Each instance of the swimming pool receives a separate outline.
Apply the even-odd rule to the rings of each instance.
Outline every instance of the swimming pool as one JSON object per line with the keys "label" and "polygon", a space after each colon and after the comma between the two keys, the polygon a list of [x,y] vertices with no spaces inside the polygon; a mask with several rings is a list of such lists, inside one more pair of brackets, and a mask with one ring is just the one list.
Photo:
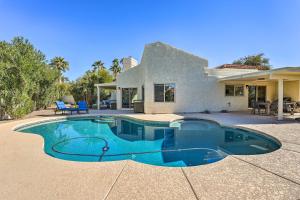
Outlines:
{"label": "swimming pool", "polygon": [[60,159],[76,161],[97,162],[121,160],[125,160],[129,159],[148,164],[162,166],[181,167],[201,165],[215,162],[221,160],[230,154],[237,155],[248,155],[268,153],[280,148],[281,144],[276,139],[266,135],[252,131],[236,128],[220,126],[219,124],[212,121],[191,119],[179,120],[170,123],[156,122],[148,122],[119,117],[105,116],[97,116],[99,117],[79,118],[70,118],[65,120],[48,122],[17,129],[21,132],[37,134],[42,136],[45,142],[44,146],[44,150],[47,154]]}

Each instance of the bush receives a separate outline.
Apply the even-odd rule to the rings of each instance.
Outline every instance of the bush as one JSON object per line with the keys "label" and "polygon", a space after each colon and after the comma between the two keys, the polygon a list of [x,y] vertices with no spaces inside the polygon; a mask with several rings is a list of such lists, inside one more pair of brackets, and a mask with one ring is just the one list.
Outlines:
{"label": "bush", "polygon": [[21,37],[16,37],[11,42],[1,41],[0,44],[0,87],[1,109],[2,110],[13,118],[19,118],[31,112],[35,109],[38,109],[46,107],[54,101],[57,97],[57,92],[56,83],[59,76],[59,72],[48,65],[46,61],[45,56],[42,52],[34,48],[32,44],[27,40]]}
{"label": "bush", "polygon": [[[95,84],[100,83],[112,82],[113,78],[106,69],[102,69],[99,71],[92,71],[88,70],[85,74],[74,82],[71,83],[70,90],[71,93],[74,97],[76,101],[80,101],[83,100],[87,101],[89,105],[95,104],[96,102],[97,91],[96,90]],[[102,100],[108,98],[109,94],[107,91],[101,89],[100,94]]]}

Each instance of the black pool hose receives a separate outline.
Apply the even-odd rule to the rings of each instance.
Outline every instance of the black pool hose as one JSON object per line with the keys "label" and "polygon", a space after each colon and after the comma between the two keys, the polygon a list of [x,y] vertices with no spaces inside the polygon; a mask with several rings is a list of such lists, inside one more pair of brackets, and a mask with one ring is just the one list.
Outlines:
{"label": "black pool hose", "polygon": [[[97,161],[101,161],[104,156],[121,156],[139,154],[146,154],[151,153],[166,152],[182,151],[193,150],[204,150],[202,149],[209,150],[216,151],[216,150],[208,148],[186,148],[180,149],[160,150],[141,152],[134,152],[115,154],[111,154],[105,155],[105,153],[109,150],[108,141],[103,138],[94,136],[92,137],[75,137],[66,139],[62,141],[58,142],[53,145],[51,149],[55,152],[61,154],[75,156],[97,157],[99,157],[99,160]],[[88,138],[88,139],[92,138],[101,140],[105,142],[105,144],[102,148],[102,153],[100,154],[89,154],[73,153],[65,152],[55,149],[55,146],[64,143],[68,141],[79,139],[83,139],[84,138]]]}
{"label": "black pool hose", "polygon": [[[75,137],[66,139],[56,143],[51,147],[52,151],[53,151],[60,154],[75,156],[79,156],[94,157],[99,157],[99,161],[101,161],[104,155],[109,149],[107,140],[103,139],[105,138],[98,137],[92,136],[94,137]],[[100,154],[90,154],[72,153],[60,151],[54,148],[58,145],[72,140],[81,139],[87,139],[85,138],[90,139],[92,138],[104,141],[105,145],[102,148],[102,153]]]}

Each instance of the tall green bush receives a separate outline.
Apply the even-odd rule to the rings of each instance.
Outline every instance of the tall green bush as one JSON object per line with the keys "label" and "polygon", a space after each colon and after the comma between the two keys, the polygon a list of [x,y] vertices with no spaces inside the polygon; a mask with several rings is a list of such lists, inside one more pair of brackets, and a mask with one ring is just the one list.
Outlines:
{"label": "tall green bush", "polygon": [[22,37],[15,37],[11,42],[1,41],[0,44],[0,86],[1,110],[2,110],[13,118],[19,118],[29,113],[35,109],[44,108],[53,102],[57,97],[57,88],[56,84],[60,74],[58,70],[52,68],[47,64],[45,56],[42,52],[34,48],[34,46],[27,40]]}
{"label": "tall green bush", "polygon": [[[113,80],[113,76],[104,68],[103,68],[99,70],[89,70],[81,77],[71,84],[70,89],[71,94],[73,95],[76,101],[83,100],[87,101],[89,105],[95,104],[96,102],[96,92],[95,84],[99,83],[103,83],[112,82]],[[108,91],[101,90],[101,94],[100,95],[102,99],[106,99],[109,95]]]}

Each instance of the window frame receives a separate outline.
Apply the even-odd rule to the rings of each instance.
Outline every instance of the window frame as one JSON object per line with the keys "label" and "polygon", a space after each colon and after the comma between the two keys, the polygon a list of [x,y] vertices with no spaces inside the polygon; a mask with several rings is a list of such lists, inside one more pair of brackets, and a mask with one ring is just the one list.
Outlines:
{"label": "window frame", "polygon": [[[176,83],[172,82],[174,83],[154,83],[153,86],[153,90],[154,94],[153,99],[154,103],[175,103],[176,101]],[[157,85],[163,85],[164,90],[163,93],[163,97],[164,97],[163,101],[156,101],[155,94],[155,86]],[[166,85],[174,85],[174,100],[172,101],[166,101]]]}
{"label": "window frame", "polygon": [[[155,103],[164,103],[165,101],[165,84],[157,83],[155,83],[153,87],[154,91],[154,94],[153,99]],[[156,98],[156,90],[155,90],[158,84],[160,87],[162,84],[163,88],[163,100],[161,101],[157,101]]]}
{"label": "window frame", "polygon": [[[225,84],[225,89],[224,87],[225,91],[225,97],[244,97],[245,95],[245,88],[244,84]],[[226,92],[226,86],[233,86],[233,95],[227,95]],[[243,94],[241,95],[236,95],[236,88],[237,88],[240,87],[243,89]]]}
{"label": "window frame", "polygon": [[[225,84],[225,88],[224,93],[225,91],[225,97],[233,97],[235,94],[235,86],[231,84]],[[233,86],[233,95],[227,95],[226,91],[227,87],[228,86]]]}
{"label": "window frame", "polygon": [[[245,94],[245,90],[244,85],[240,84],[239,85],[235,85],[234,88],[234,96],[239,97],[243,97]],[[237,95],[236,92],[236,88],[240,88],[238,87],[242,88],[242,95]]]}

